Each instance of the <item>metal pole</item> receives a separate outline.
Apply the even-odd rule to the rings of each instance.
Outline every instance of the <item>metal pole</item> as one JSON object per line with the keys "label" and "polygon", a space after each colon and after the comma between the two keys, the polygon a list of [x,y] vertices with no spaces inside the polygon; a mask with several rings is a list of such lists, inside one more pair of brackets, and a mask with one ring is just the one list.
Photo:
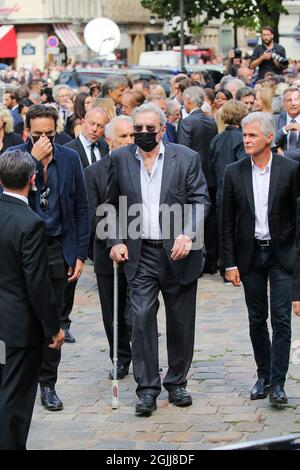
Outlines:
{"label": "metal pole", "polygon": [[117,409],[119,405],[118,379],[117,376],[118,354],[118,263],[114,261],[113,263],[114,273],[114,285],[113,296],[114,300],[113,305],[113,372],[112,393],[112,409]]}
{"label": "metal pole", "polygon": [[180,40],[181,60],[181,68],[183,72],[184,70],[185,65],[184,46],[184,0],[180,0]]}

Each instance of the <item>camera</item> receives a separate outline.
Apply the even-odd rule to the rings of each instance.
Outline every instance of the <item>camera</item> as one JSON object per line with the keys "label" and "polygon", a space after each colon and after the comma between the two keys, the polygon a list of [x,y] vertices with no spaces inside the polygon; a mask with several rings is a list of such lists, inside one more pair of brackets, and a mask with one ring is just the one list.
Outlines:
{"label": "camera", "polygon": [[237,48],[236,48],[233,50],[234,54],[234,58],[237,59],[241,59],[242,57],[242,53],[241,49]]}
{"label": "camera", "polygon": [[289,64],[289,60],[284,57],[283,57],[269,49],[265,52],[271,53],[270,54],[273,60],[275,60],[281,64],[283,66],[288,66]]}
{"label": "camera", "polygon": [[288,59],[285,58],[274,52],[272,52],[271,55],[273,60],[275,60],[280,63],[280,64],[284,66],[288,66],[289,64],[289,63]]}

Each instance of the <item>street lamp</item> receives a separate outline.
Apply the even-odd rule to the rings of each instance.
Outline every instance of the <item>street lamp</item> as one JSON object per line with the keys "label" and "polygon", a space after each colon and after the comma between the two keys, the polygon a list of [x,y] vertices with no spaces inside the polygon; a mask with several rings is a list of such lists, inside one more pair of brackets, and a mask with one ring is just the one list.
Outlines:
{"label": "street lamp", "polygon": [[183,72],[185,64],[184,45],[184,0],[180,0],[180,40],[181,60],[181,69]]}

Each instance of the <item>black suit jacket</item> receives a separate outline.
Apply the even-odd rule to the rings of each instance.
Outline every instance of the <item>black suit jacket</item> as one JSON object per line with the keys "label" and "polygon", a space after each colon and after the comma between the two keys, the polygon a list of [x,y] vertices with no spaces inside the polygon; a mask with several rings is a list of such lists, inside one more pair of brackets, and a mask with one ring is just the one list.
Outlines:
{"label": "black suit jacket", "polygon": [[[251,161],[250,157],[227,166],[225,172],[222,203],[222,231],[223,253],[225,268],[237,266],[242,274],[249,269],[253,255],[255,240],[255,216]],[[273,154],[273,158],[271,170],[268,203],[268,216],[269,228],[273,247],[280,263],[287,271],[292,272],[295,258],[296,204],[296,200],[300,193],[300,165],[292,160]]]}
{"label": "black suit jacket", "polygon": [[[187,209],[183,232],[191,237],[191,225],[200,224],[200,217],[195,220],[195,206],[204,205],[205,212],[208,213],[210,203],[206,181],[202,171],[199,155],[195,152],[183,146],[169,143],[165,145],[165,150],[160,199],[160,205],[165,204],[169,207],[176,203],[183,209],[185,204]],[[107,203],[111,204],[118,210],[119,196],[127,196],[127,207],[131,208],[135,204],[142,204],[140,173],[140,161],[135,157],[137,145],[130,145],[119,149],[112,153],[110,161],[108,180]],[[165,248],[172,271],[180,284],[186,285],[198,278],[202,270],[202,250],[192,250],[184,260],[172,261],[170,256],[176,234],[173,226],[171,225],[169,238],[165,240]],[[125,240],[121,239],[109,239],[108,246],[110,247],[123,242],[128,246],[129,260],[125,266],[126,274],[129,281],[134,279],[141,255],[142,242],[141,238],[134,240],[129,237]],[[127,230],[132,221],[136,221],[137,215],[128,215]]]}
{"label": "black suit jacket", "polygon": [[0,217],[1,223],[0,242],[0,340],[5,342],[6,346],[22,348],[33,347],[41,344],[45,336],[50,337],[58,333],[60,327],[58,319],[50,305],[50,286],[48,270],[46,231],[43,221],[23,202],[13,197],[4,194],[0,195]]}
{"label": "black suit jacket", "polygon": [[97,237],[96,230],[99,219],[96,214],[97,209],[100,205],[105,203],[107,198],[107,186],[108,172],[110,161],[109,155],[108,155],[96,163],[85,168],[84,172],[88,195],[90,215],[90,257],[94,262],[94,269],[96,274],[107,275],[113,275],[113,265],[112,261],[109,257],[109,250],[107,246],[107,240],[102,240]]}
{"label": "black suit jacket", "polygon": [[234,126],[229,125],[223,132],[215,136],[211,142],[209,152],[209,156],[212,176],[214,184],[212,185],[217,187],[216,198],[217,207],[221,206],[224,174],[226,166],[229,164],[242,159],[246,157],[244,149],[242,130]]}
{"label": "black suit jacket", "polygon": [[[81,162],[83,169],[84,169],[90,165],[89,161],[84,148],[81,142],[79,137],[78,137],[65,145],[65,146],[74,150],[79,154]],[[106,156],[109,151],[109,148],[105,140],[106,139],[101,138],[98,142],[99,144],[99,148],[101,156],[102,157]]]}
{"label": "black suit jacket", "polygon": [[189,116],[179,122],[177,134],[177,139],[178,143],[187,147],[199,153],[201,159],[202,169],[208,185],[210,187],[214,186],[214,182],[210,171],[209,158],[209,149],[211,141],[218,133],[216,124],[214,120],[207,116],[199,109],[190,114]]}
{"label": "black suit jacket", "polygon": [[[283,112],[278,115],[275,115],[274,118],[276,126],[275,144],[276,146],[280,146],[283,150],[287,150],[287,138],[288,136],[284,133],[283,128],[287,123],[287,112]],[[300,133],[298,133],[298,139],[296,147],[300,149]]]}
{"label": "black suit jacket", "polygon": [[296,255],[293,275],[294,273],[293,280],[293,300],[298,301],[300,300],[300,198],[298,198],[297,201],[296,232]]}
{"label": "black suit jacket", "polygon": [[23,139],[22,138],[18,133],[14,132],[10,133],[6,133],[4,134],[3,143],[3,147],[0,151],[0,154],[4,153],[6,150],[13,146],[15,146],[23,143]]}

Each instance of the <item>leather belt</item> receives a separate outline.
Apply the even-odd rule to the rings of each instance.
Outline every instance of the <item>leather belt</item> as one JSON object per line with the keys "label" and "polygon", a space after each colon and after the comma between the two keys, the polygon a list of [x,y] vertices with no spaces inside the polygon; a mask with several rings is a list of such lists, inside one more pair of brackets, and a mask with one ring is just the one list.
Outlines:
{"label": "leather belt", "polygon": [[271,244],[271,240],[263,240],[255,239],[256,244],[261,247],[269,247]]}
{"label": "leather belt", "polygon": [[144,245],[154,248],[162,248],[164,246],[164,242],[161,240],[150,240],[144,239],[143,242]]}

